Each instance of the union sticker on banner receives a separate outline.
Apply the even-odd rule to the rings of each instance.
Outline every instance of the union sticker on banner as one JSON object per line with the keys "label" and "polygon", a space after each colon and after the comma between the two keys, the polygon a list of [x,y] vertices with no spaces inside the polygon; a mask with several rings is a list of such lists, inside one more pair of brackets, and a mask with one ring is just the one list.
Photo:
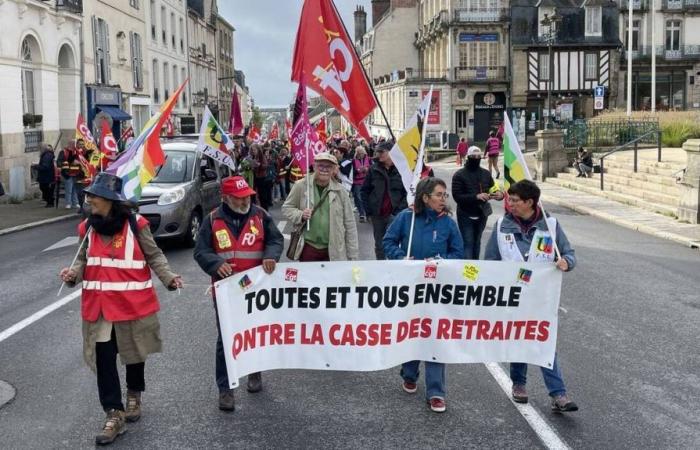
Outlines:
{"label": "union sticker on banner", "polygon": [[464,278],[468,280],[473,282],[477,281],[479,274],[479,267],[473,264],[465,264],[462,273]]}

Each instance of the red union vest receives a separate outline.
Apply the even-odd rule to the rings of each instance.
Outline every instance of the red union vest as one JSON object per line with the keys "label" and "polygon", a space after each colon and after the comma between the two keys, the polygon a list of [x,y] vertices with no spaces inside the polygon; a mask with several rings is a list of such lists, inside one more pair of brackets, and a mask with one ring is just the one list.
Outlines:
{"label": "red union vest", "polygon": [[[114,235],[111,242],[105,243],[92,228],[88,236],[87,263],[83,274],[81,310],[83,319],[90,322],[96,322],[101,314],[106,320],[114,322],[137,320],[159,311],[159,304],[152,282],[151,272],[127,219],[121,232]],[[148,220],[137,214],[137,226],[139,231],[148,225]],[[85,236],[87,224],[86,220],[79,225],[79,231],[81,238]]]}
{"label": "red union vest", "polygon": [[246,221],[237,239],[233,239],[233,234],[226,224],[224,220],[218,215],[218,211],[214,211],[211,216],[213,248],[217,254],[223,258],[230,264],[234,266],[234,272],[241,272],[262,264],[264,248],[264,230],[262,213],[258,211],[251,215]]}

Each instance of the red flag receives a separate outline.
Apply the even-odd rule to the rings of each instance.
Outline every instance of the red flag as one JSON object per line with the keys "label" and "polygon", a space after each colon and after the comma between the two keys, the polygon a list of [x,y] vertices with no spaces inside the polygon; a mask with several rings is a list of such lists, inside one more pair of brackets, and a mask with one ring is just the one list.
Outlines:
{"label": "red flag", "polygon": [[303,73],[308,81],[308,86],[322,96],[353,125],[358,128],[360,123],[377,105],[372,89],[365,76],[360,62],[354,50],[354,46],[347,33],[332,0],[305,0],[296,37],[291,80],[299,82]]}
{"label": "red flag", "polygon": [[101,163],[100,164],[103,169],[109,166],[109,164],[115,160],[118,152],[117,144],[107,121],[103,119],[101,127],[100,148],[102,155]]}
{"label": "red flag", "polygon": [[174,134],[174,126],[172,116],[168,116],[168,117],[165,124],[166,126],[166,135],[171,138]]}
{"label": "red flag", "polygon": [[240,105],[237,92],[236,86],[234,86],[234,91],[232,95],[232,100],[231,107],[228,130],[231,135],[241,135],[244,129],[242,118]]}
{"label": "red flag", "polygon": [[310,125],[308,114],[308,106],[306,98],[306,88],[304,84],[304,76],[299,84],[294,110],[294,122],[291,137],[292,155],[302,173],[306,173],[311,162],[316,154],[326,150],[324,142],[320,141],[315,129]]}
{"label": "red flag", "polygon": [[319,121],[316,125],[316,131],[320,140],[324,142],[326,142],[328,137],[327,135],[326,124],[326,118],[324,115]]}
{"label": "red flag", "polygon": [[134,137],[134,131],[132,126],[130,126],[124,130],[121,135],[119,141],[126,140],[131,137]]}
{"label": "red flag", "polygon": [[256,126],[255,124],[251,123],[247,137],[250,140],[254,142],[259,142],[261,138],[260,131]]}
{"label": "red flag", "polygon": [[268,137],[269,140],[278,140],[279,138],[279,127],[277,122],[274,122]]}
{"label": "red flag", "polygon": [[86,150],[91,150],[96,151],[97,149],[93,136],[90,130],[87,126],[81,114],[82,113],[78,113],[76,127],[75,140],[82,139]]}
{"label": "red flag", "polygon": [[292,125],[288,119],[285,119],[285,131],[287,140],[289,140],[291,136]]}

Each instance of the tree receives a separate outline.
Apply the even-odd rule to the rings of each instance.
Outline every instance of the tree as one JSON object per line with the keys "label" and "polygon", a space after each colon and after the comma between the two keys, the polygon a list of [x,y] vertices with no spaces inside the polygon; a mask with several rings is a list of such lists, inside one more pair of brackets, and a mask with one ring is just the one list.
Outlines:
{"label": "tree", "polygon": [[263,118],[261,113],[258,107],[254,105],[253,110],[252,117],[252,121],[258,129],[261,129],[263,121]]}

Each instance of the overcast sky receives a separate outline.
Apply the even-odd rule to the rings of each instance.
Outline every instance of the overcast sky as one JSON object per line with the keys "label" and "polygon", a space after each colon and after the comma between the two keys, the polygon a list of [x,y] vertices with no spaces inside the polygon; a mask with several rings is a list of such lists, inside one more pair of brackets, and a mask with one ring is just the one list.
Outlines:
{"label": "overcast sky", "polygon": [[[218,4],[219,12],[235,28],[234,39],[234,67],[245,72],[246,80],[256,105],[262,107],[288,105],[296,91],[296,83],[290,82],[292,54],[303,0],[220,0]],[[358,5],[363,5],[367,14],[368,27],[371,27],[371,0],[334,0],[352,40],[354,33],[354,24],[353,13]]]}

